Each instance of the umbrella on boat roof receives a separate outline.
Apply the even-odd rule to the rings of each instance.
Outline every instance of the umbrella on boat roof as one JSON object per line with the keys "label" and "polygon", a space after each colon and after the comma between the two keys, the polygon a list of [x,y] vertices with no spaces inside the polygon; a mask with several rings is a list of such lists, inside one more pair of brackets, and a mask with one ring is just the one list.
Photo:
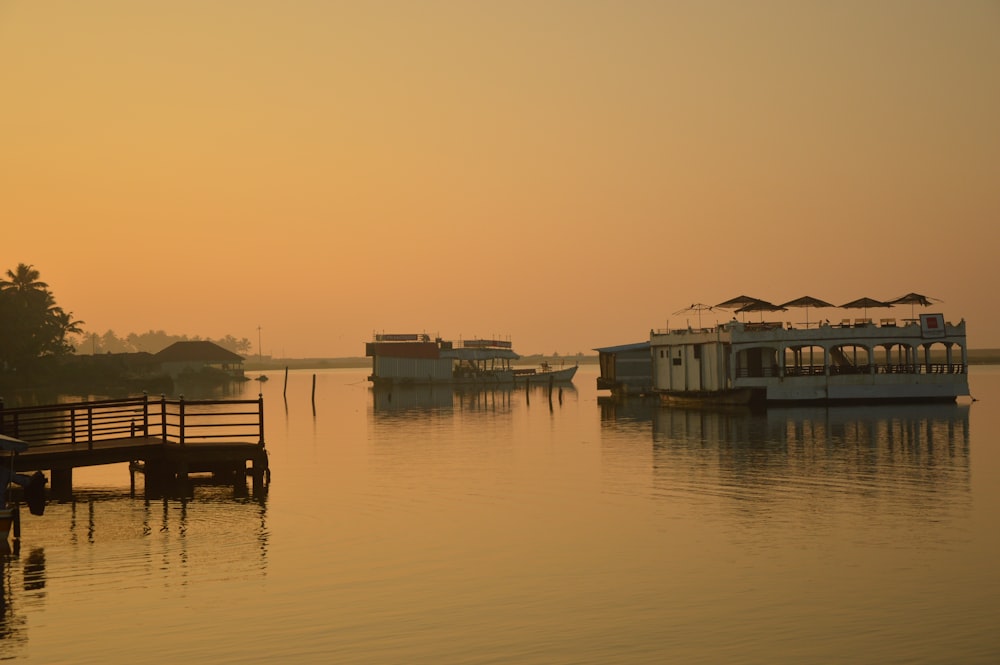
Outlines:
{"label": "umbrella on boat roof", "polygon": [[886,308],[890,308],[893,306],[888,302],[880,301],[872,298],[864,297],[849,302],[839,306],[840,308],[851,309],[863,309],[865,318],[867,318],[867,310],[869,307],[873,308],[877,308],[881,307]]}
{"label": "umbrella on boat roof", "polygon": [[[738,311],[747,305],[757,302],[764,302],[759,299],[745,295],[740,295],[715,305],[715,308],[722,309],[732,309]],[[744,321],[745,319],[745,312],[744,314]]]}
{"label": "umbrella on boat roof", "polygon": [[804,296],[784,303],[781,306],[785,308],[791,307],[804,308],[806,317],[806,327],[808,328],[809,321],[808,314],[809,307],[824,308],[835,307],[832,304],[817,298],[809,296]]}
{"label": "umbrella on boat roof", "polygon": [[752,302],[745,305],[736,310],[737,313],[756,312],[761,312],[761,317],[763,316],[763,312],[786,311],[785,307],[781,305],[776,305],[767,301],[757,299]]}
{"label": "umbrella on boat roof", "polygon": [[754,302],[760,301],[760,299],[744,295],[742,295],[732,298],[716,305],[713,307],[720,309],[737,309]]}
{"label": "umbrella on boat roof", "polygon": [[917,305],[924,307],[930,306],[933,302],[944,302],[939,299],[912,292],[888,302],[893,305],[900,304],[911,304],[911,318],[915,318],[914,313],[914,306]]}
{"label": "umbrella on boat roof", "polygon": [[697,312],[698,314],[699,328],[701,328],[701,313],[704,311],[709,311],[713,310],[713,306],[702,304],[704,303],[693,303],[687,307],[680,309],[672,314],[677,315],[693,312]]}

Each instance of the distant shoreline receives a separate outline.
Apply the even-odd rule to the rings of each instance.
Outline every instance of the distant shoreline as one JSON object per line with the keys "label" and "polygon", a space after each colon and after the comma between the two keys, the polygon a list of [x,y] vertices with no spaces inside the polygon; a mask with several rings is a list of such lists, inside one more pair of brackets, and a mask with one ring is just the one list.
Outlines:
{"label": "distant shoreline", "polygon": [[[272,371],[283,370],[287,367],[291,369],[367,368],[372,366],[372,358],[364,357],[304,358],[270,359],[259,360],[255,358],[249,357],[244,360],[244,370],[248,372],[261,371]],[[569,356],[527,355],[512,363],[517,366],[531,366],[538,365],[544,361],[553,366],[580,364],[581,365],[598,365],[598,355]],[[1000,363],[1000,350],[997,350],[997,362]]]}
{"label": "distant shoreline", "polygon": [[[371,359],[366,357],[334,357],[330,358],[303,358],[265,359],[247,358],[244,362],[244,368],[247,372],[284,370],[286,367],[292,369],[367,368],[371,366]],[[598,365],[598,355],[567,356],[531,355],[524,356],[514,364],[522,366],[539,365],[543,360],[554,366],[562,364]],[[1000,349],[970,349],[969,354],[969,365],[1000,365]]]}

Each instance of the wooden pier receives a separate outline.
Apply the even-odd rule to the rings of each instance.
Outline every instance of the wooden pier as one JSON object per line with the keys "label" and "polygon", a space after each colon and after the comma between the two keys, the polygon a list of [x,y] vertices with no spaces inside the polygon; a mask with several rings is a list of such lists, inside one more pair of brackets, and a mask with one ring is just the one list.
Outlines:
{"label": "wooden pier", "polygon": [[236,492],[245,492],[247,475],[251,477],[254,494],[262,492],[269,482],[268,456],[265,449],[263,400],[217,400],[151,399],[143,397],[15,408],[5,408],[0,400],[0,433],[29,442],[29,449],[15,456],[14,467],[17,472],[50,471],[50,491],[57,497],[71,497],[73,469],[81,467],[128,462],[134,488],[134,473],[143,473],[146,496],[162,496],[189,485],[190,474],[209,474],[219,483],[231,481]]}

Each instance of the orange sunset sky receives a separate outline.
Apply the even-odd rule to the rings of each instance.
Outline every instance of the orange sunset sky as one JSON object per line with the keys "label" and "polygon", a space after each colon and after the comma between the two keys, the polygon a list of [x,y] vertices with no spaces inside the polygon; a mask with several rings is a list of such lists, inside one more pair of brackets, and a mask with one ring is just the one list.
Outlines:
{"label": "orange sunset sky", "polygon": [[[0,0],[0,271],[28,262],[89,333],[163,331],[175,334],[256,338],[259,324],[265,353],[293,357],[362,355],[373,331],[510,337],[520,353],[571,353],[648,338],[648,330],[697,320],[672,313],[693,302],[717,303],[743,293],[780,303],[807,294],[840,304],[861,296],[889,299],[914,291],[936,297],[948,320],[967,319],[972,348],[1000,347],[1000,244],[1000,4],[994,0],[780,1],[294,1],[213,0],[48,2]],[[809,316],[838,319],[861,313],[822,309]],[[868,316],[910,316],[910,308]],[[803,311],[778,315],[799,322]]]}

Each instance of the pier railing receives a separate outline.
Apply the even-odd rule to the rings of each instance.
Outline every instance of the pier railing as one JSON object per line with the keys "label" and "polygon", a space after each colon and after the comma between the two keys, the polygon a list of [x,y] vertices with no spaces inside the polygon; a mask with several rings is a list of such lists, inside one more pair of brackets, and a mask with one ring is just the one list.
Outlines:
{"label": "pier railing", "polygon": [[64,444],[86,444],[90,449],[96,441],[141,437],[159,436],[163,441],[180,444],[216,441],[264,444],[264,413],[262,396],[255,400],[200,400],[168,399],[164,396],[154,400],[144,397],[13,408],[5,408],[0,400],[0,433],[27,441],[37,446]]}

